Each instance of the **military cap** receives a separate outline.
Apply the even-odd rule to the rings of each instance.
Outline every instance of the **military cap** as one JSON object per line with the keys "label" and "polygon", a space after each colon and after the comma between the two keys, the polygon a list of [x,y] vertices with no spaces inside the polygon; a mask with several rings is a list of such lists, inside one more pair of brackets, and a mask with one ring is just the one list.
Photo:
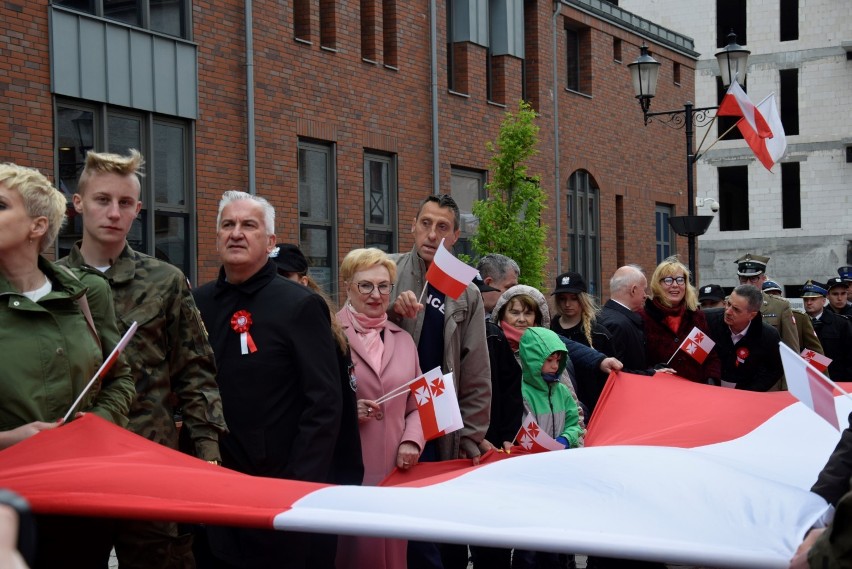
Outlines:
{"label": "military cap", "polygon": [[838,268],[838,273],[841,278],[848,283],[852,283],[852,266],[842,266]]}
{"label": "military cap", "polygon": [[826,297],[828,293],[824,285],[821,284],[812,280],[808,280],[802,288],[801,297],[803,298]]}
{"label": "military cap", "polygon": [[747,253],[735,261],[738,265],[737,272],[738,276],[751,277],[763,274],[766,270],[766,266],[770,258],[749,253]]}
{"label": "military cap", "polygon": [[308,261],[297,245],[293,244],[285,243],[273,249],[269,256],[275,261],[278,266],[278,272],[282,274],[293,273],[305,274],[308,270]]}
{"label": "military cap", "polygon": [[724,300],[726,296],[721,286],[717,284],[712,284],[708,285],[700,286],[698,299],[700,303],[706,300],[719,301]]}
{"label": "military cap", "polygon": [[762,285],[762,291],[767,293],[775,291],[776,292],[783,293],[783,290],[779,284],[771,280],[766,280]]}
{"label": "military cap", "polygon": [[500,290],[498,289],[486,284],[480,274],[478,274],[473,278],[473,283],[476,285],[480,292],[495,292]]}
{"label": "military cap", "polygon": [[837,287],[841,287],[845,289],[849,287],[849,282],[844,280],[843,278],[838,276],[839,277],[833,277],[829,279],[826,284],[826,289],[830,291],[833,288]]}

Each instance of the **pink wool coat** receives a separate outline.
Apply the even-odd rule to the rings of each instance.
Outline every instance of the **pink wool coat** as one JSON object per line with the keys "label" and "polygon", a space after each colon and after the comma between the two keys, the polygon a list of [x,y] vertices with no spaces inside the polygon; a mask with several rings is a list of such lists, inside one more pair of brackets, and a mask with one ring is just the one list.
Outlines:
{"label": "pink wool coat", "polygon": [[[383,334],[384,348],[380,370],[375,369],[367,362],[364,345],[353,328],[349,309],[345,308],[337,313],[337,317],[349,340],[357,383],[356,398],[374,400],[420,375],[419,361],[416,347],[410,335],[388,320]],[[381,404],[383,419],[359,423],[364,469],[363,485],[378,485],[396,466],[398,446],[403,442],[412,442],[422,450],[425,443],[419,415],[413,395],[410,392]],[[407,541],[346,536],[340,536],[338,545],[337,568],[405,568]]]}

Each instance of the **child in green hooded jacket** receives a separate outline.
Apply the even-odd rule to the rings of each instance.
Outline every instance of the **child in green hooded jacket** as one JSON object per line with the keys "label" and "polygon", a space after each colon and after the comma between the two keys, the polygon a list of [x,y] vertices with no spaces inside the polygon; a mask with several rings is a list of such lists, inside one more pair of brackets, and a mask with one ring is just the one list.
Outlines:
{"label": "child in green hooded jacket", "polygon": [[559,378],[566,366],[568,354],[564,343],[557,334],[548,329],[539,327],[530,327],[521,336],[519,347],[522,371],[522,394],[524,402],[525,413],[532,413],[537,424],[545,432],[567,448],[579,447],[584,430],[580,423],[577,405],[568,388],[560,382]]}

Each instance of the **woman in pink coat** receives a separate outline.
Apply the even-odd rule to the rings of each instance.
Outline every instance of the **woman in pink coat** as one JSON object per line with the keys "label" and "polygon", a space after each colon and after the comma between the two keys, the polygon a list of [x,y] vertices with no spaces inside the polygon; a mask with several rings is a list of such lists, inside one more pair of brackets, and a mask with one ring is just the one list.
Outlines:
{"label": "woman in pink coat", "polygon": [[[358,415],[364,468],[364,485],[377,485],[395,468],[408,469],[416,464],[424,444],[423,432],[413,396],[408,389],[382,403],[375,403],[384,395],[392,392],[420,374],[416,347],[410,335],[387,319],[386,314],[396,275],[396,266],[382,250],[372,248],[352,250],[343,260],[340,271],[347,292],[347,300],[337,317],[349,340],[354,366]],[[337,568],[405,568],[407,543],[403,540],[342,536],[338,539]]]}

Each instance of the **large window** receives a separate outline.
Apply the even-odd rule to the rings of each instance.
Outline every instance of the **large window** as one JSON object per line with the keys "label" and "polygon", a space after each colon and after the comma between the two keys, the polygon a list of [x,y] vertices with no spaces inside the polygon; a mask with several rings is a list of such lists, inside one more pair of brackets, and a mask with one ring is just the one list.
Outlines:
{"label": "large window", "polygon": [[590,95],[592,91],[591,80],[591,36],[588,28],[570,27],[565,27],[566,47],[566,89]]}
{"label": "large window", "polygon": [[795,135],[799,134],[798,90],[798,69],[785,69],[779,71],[780,77],[780,116],[784,130],[786,135]]}
{"label": "large window", "polygon": [[717,48],[724,48],[728,43],[728,36],[732,30],[737,36],[737,43],[741,45],[747,45],[747,2],[744,0],[716,0]]}
{"label": "large window", "polygon": [[178,37],[191,39],[191,28],[189,20],[190,7],[189,0],[54,0],[55,4],[71,8],[91,14],[135,26]]}
{"label": "large window", "polygon": [[336,260],[334,226],[336,215],[335,193],[336,177],[333,145],[303,141],[299,140],[298,148],[300,247],[308,259],[310,266],[309,272],[316,282],[327,292],[333,295],[336,288]]}
{"label": "large window", "polygon": [[364,160],[365,208],[365,246],[379,248],[387,252],[393,252],[397,250],[396,222],[397,216],[397,182],[395,158],[392,156],[366,152]]}
{"label": "large window", "polygon": [[800,183],[800,162],[789,162],[780,164],[781,170],[782,196],[782,225],[784,229],[791,228],[801,228],[801,206]]}
{"label": "large window", "polygon": [[138,149],[146,158],[145,175],[141,180],[141,199],[143,208],[126,238],[133,248],[176,265],[190,277],[194,276],[194,264],[191,258],[191,212],[193,208],[191,173],[194,169],[190,149],[190,123],[151,114],[119,110],[108,106],[63,102],[57,102],[57,155],[59,188],[69,200],[68,222],[61,232],[58,241],[58,253],[60,257],[67,255],[74,243],[82,237],[83,222],[70,205],[71,196],[77,191],[77,181],[83,169],[86,151],[93,150],[125,154],[131,149]]}
{"label": "large window", "polygon": [[790,41],[799,39],[799,0],[780,0],[779,9],[780,7],[780,41]]}
{"label": "large window", "polygon": [[655,208],[655,229],[656,259],[658,264],[675,253],[675,241],[674,234],[668,221],[672,215],[673,209],[672,205],[657,204]]}
{"label": "large window", "polygon": [[720,231],[749,230],[748,166],[718,167],[720,213],[719,217]]}
{"label": "large window", "polygon": [[572,174],[568,182],[567,205],[567,226],[570,255],[570,270],[577,272],[584,276],[588,282],[589,294],[599,297],[601,293],[600,264],[599,218],[599,190],[596,183],[587,171],[579,170]]}
{"label": "large window", "polygon": [[485,198],[485,187],[486,177],[485,172],[453,167],[451,173],[451,194],[459,207],[461,220],[461,235],[454,248],[456,254],[467,254],[473,258],[478,253],[474,251],[470,241],[478,226],[478,220],[473,214],[472,209],[475,202]]}

